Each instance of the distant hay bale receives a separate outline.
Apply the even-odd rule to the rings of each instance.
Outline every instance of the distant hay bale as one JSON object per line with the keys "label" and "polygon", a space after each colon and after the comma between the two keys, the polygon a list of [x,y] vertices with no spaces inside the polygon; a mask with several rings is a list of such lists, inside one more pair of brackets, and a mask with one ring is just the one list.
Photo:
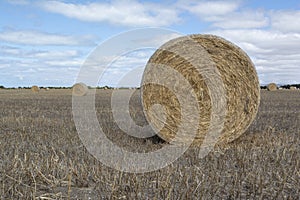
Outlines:
{"label": "distant hay bale", "polygon": [[290,90],[297,90],[297,87],[292,86],[291,88],[290,86]]}
{"label": "distant hay bale", "polygon": [[[192,144],[198,146],[202,145],[206,136],[211,128],[212,118],[218,118],[218,113],[212,113],[212,109],[221,105],[224,98],[226,102],[223,107],[226,110],[223,123],[218,125],[222,127],[220,136],[217,140],[217,144],[225,144],[236,139],[245,132],[256,116],[260,100],[260,86],[256,70],[251,60],[243,50],[225,39],[211,35],[203,35],[197,34],[173,39],[162,46],[152,55],[147,64],[142,79],[142,101],[145,114],[147,119],[154,127],[160,137],[170,143],[175,137],[180,124],[182,115],[180,103],[176,95],[169,88],[156,84],[148,83],[154,80],[160,80],[165,83],[172,85],[172,89],[180,88],[183,84],[179,80],[174,78],[171,74],[167,75],[163,74],[161,68],[156,66],[168,66],[180,73],[189,84],[195,93],[197,100],[200,113],[192,113],[191,120],[200,119],[194,123],[198,124],[197,132]],[[158,104],[163,105],[165,110],[165,120],[159,119],[162,117],[151,111],[152,107]],[[218,71],[221,83],[210,80],[202,74],[211,73],[211,77],[216,76],[215,67]],[[210,94],[217,91],[221,85],[224,89],[225,93],[224,97],[214,97]],[[188,143],[185,137],[180,137],[178,141],[181,145]],[[218,105],[212,105],[212,98],[216,99]],[[184,88],[181,88],[187,94],[191,93]],[[210,62],[214,63],[214,67],[211,67]],[[189,134],[187,129],[184,134]],[[161,122],[164,121],[163,128]]]}
{"label": "distant hay bale", "polygon": [[35,92],[39,92],[40,88],[37,86],[35,85],[31,87],[32,92],[37,93]]}
{"label": "distant hay bale", "polygon": [[103,88],[104,90],[108,90],[110,88],[108,86],[104,86]]}
{"label": "distant hay bale", "polygon": [[83,83],[78,83],[74,84],[72,88],[73,94],[75,96],[84,96],[86,95],[88,91],[88,87]]}
{"label": "distant hay bale", "polygon": [[274,83],[270,83],[269,85],[268,83],[267,90],[270,91],[276,91],[277,89],[277,85]]}
{"label": "distant hay bale", "polygon": [[45,88],[45,91],[50,91],[50,89],[49,88]]}

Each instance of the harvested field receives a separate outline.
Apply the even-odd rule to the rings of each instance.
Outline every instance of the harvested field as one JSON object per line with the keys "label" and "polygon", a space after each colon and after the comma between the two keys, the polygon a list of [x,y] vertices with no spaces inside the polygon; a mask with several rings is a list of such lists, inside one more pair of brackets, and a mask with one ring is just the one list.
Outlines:
{"label": "harvested field", "polygon": [[[105,166],[88,153],[78,137],[72,116],[72,90],[52,90],[45,92],[41,91],[35,95],[29,90],[0,90],[0,104],[1,108],[0,129],[0,199],[131,199],[278,199],[299,199],[300,193],[300,91],[261,91],[261,102],[258,114],[254,122],[242,136],[222,149],[217,149],[202,160],[198,158],[199,148],[193,146],[181,157],[171,165],[158,171],[141,174],[137,174],[120,172]],[[98,118],[107,136],[115,143],[129,151],[142,152],[158,149],[165,145],[159,138],[139,139],[127,135],[120,130],[113,121],[110,109],[110,97],[112,90],[98,90],[96,97],[96,106]],[[137,95],[130,100],[130,113],[137,124],[146,124],[143,114],[140,100]]]}

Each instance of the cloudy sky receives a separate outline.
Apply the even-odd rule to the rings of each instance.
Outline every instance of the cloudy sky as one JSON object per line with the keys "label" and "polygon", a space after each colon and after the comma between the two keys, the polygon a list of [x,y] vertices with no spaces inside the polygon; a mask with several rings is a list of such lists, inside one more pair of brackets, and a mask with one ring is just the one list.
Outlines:
{"label": "cloudy sky", "polygon": [[[104,41],[122,32],[138,28],[151,27],[159,27],[173,30],[182,34],[207,33],[219,35],[233,42],[246,51],[253,61],[257,69],[261,84],[272,82],[281,84],[300,83],[300,2],[296,0],[283,1],[265,0],[231,0],[227,1],[205,0],[172,0],[160,1],[156,0],[140,1],[136,0],[104,1],[83,1],[79,0],[61,1],[0,0],[0,84],[6,87],[29,86],[36,84],[42,86],[71,86],[75,82],[81,66],[93,50]],[[151,54],[149,50],[144,52],[139,51],[120,56],[118,60],[115,60],[113,70],[108,71],[105,76],[109,77],[98,84],[102,85],[115,85],[115,77],[120,77],[124,70],[124,65],[130,68],[139,67],[145,63]]]}

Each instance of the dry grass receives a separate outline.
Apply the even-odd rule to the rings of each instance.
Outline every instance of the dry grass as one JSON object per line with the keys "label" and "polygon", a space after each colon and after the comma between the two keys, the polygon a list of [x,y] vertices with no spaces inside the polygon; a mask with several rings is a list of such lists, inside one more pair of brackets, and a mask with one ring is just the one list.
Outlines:
{"label": "dry grass", "polygon": [[[219,37],[211,35],[191,35],[174,39],[168,42],[161,47],[153,54],[149,60],[144,73],[143,78],[144,83],[152,82],[158,80],[163,80],[166,84],[163,86],[156,84],[147,84],[142,88],[143,104],[145,107],[147,118],[157,128],[162,120],[160,114],[151,113],[151,107],[155,104],[161,104],[165,106],[167,118],[165,125],[158,134],[167,141],[173,140],[179,128],[177,127],[183,122],[182,105],[190,105],[190,100],[187,102],[180,102],[175,91],[181,88],[186,97],[193,90],[196,96],[196,101],[199,107],[199,114],[192,105],[192,111],[188,116],[192,116],[189,121],[191,123],[196,120],[194,124],[198,124],[198,131],[194,140],[194,145],[202,145],[205,137],[210,131],[217,132],[218,127],[221,127],[221,136],[218,143],[227,143],[232,141],[244,133],[254,119],[258,109],[260,98],[260,89],[257,74],[253,64],[245,52],[235,45],[228,41]],[[185,78],[182,81],[173,75],[170,70],[165,75],[163,71],[167,65],[178,72]],[[185,135],[178,140],[183,143],[187,143],[187,136],[191,131],[186,128]],[[189,89],[183,84],[186,79],[192,87]],[[224,111],[224,123],[222,120],[222,111]],[[212,120],[218,118],[214,124]],[[223,94],[221,89],[224,85]],[[167,83],[170,87],[165,87]]]}
{"label": "dry grass", "polygon": [[[278,91],[270,93],[262,90],[262,102],[256,119],[246,133],[223,149],[211,153],[203,159],[198,158],[199,148],[190,148],[181,158],[171,165],[158,171],[141,174],[121,173],[103,165],[87,152],[79,139],[72,119],[71,104],[71,90],[54,90],[36,95],[31,95],[31,90],[0,90],[0,97],[1,114],[0,123],[0,199],[130,199],[299,199],[300,192],[300,92]],[[96,96],[97,102],[96,106],[99,119],[107,135],[116,143],[131,151],[149,151],[165,145],[154,138],[152,140],[136,139],[127,135],[117,128],[113,121],[109,106],[111,90],[100,90]],[[131,114],[139,124],[147,123],[142,114],[139,98],[131,98]]]}

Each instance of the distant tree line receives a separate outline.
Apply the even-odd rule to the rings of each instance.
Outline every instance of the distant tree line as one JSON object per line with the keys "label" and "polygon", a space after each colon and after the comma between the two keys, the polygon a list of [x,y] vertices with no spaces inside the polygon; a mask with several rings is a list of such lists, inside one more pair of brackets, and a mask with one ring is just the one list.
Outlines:
{"label": "distant tree line", "polygon": [[280,86],[285,89],[290,89],[290,87],[293,87],[300,88],[300,84],[293,84],[289,85],[286,85]]}
{"label": "distant tree line", "polygon": [[[300,88],[300,84],[288,84],[286,85],[281,85],[277,86],[280,87],[284,89],[290,89],[292,87]],[[267,86],[263,86],[259,87],[262,89],[267,89]]]}
{"label": "distant tree line", "polygon": [[[47,89],[45,88],[54,89],[72,89],[72,86],[67,87],[65,86],[51,86],[47,87],[43,86],[38,87],[41,89]],[[31,89],[31,86],[27,86],[21,87],[22,86],[16,87],[5,87],[1,85],[0,84],[0,89]],[[107,86],[98,86],[96,87],[88,86],[89,89],[114,89],[114,87],[112,87],[105,85]],[[129,89],[129,87],[119,87],[119,89]]]}
{"label": "distant tree line", "polygon": [[[300,84],[288,84],[286,85],[279,85],[279,87],[286,89],[290,89],[290,87],[293,87],[300,88]],[[43,89],[47,88],[52,89],[70,89],[73,87],[64,87],[66,86],[62,87],[54,86],[44,87],[42,86],[39,88]],[[1,85],[0,84],[0,89],[29,89],[32,87],[10,87],[6,88],[5,86]],[[89,89],[94,89],[92,88],[101,89],[114,89],[114,87],[106,86],[100,86],[94,87],[88,86]],[[261,89],[267,89],[267,86],[260,86]],[[118,89],[129,89],[129,87],[121,87]],[[134,87],[137,89],[139,89],[139,87]]]}
{"label": "distant tree line", "polygon": [[[5,87],[1,85],[0,84],[0,89],[31,89],[31,85],[30,87],[28,86],[20,87],[22,86],[16,87]],[[51,87],[44,87],[42,86],[38,88],[43,89],[47,89],[45,88],[54,89],[70,89],[73,87],[57,87],[51,86],[53,87],[49,86]]]}

